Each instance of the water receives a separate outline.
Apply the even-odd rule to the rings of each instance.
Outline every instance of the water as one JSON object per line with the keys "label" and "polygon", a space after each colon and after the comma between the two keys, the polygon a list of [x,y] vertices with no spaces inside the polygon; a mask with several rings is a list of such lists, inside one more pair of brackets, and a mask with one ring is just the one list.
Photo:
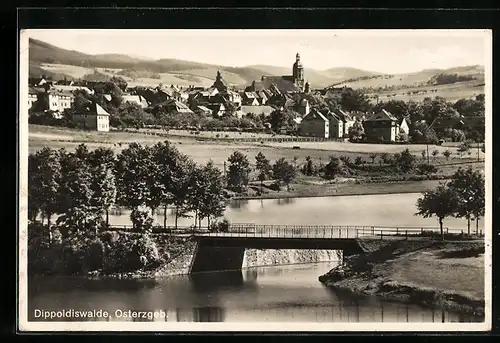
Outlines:
{"label": "water", "polygon": [[[158,318],[154,321],[181,322],[332,322],[479,322],[483,319],[455,313],[400,303],[384,301],[375,297],[362,297],[336,292],[322,285],[317,278],[335,266],[334,262],[313,264],[250,268],[242,271],[230,272],[205,273],[191,276],[179,276],[156,280],[119,280],[111,279],[91,280],[79,277],[37,277],[29,281],[28,310],[29,321],[40,320],[34,317],[35,310],[104,310],[114,316],[116,310],[159,311],[166,313],[166,318]],[[115,318],[98,320],[129,321],[153,321],[152,319],[127,319]]]}
{"label": "water", "polygon": [[[419,192],[402,194],[367,195],[276,199],[238,200],[233,201],[227,206],[224,216],[232,223],[251,223],[269,225],[275,224],[290,225],[342,225],[412,227],[440,227],[436,218],[424,218],[420,216],[415,216],[417,199],[422,196]],[[131,225],[128,211],[119,211],[110,216],[110,225]],[[467,230],[467,223],[465,219],[453,218],[446,218],[443,225],[453,230]],[[178,226],[188,226],[194,223],[194,218],[178,218]],[[174,216],[171,210],[167,212],[167,225],[174,225]],[[155,222],[161,225],[163,224],[163,211],[159,211],[155,218]],[[476,226],[475,222],[471,222],[471,230],[474,231]],[[483,229],[483,221],[479,220],[479,230]]]}

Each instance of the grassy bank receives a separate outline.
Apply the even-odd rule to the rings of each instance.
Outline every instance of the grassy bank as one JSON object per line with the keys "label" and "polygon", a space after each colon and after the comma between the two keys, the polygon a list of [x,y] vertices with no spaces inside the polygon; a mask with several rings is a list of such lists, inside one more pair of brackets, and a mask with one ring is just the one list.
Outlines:
{"label": "grassy bank", "polygon": [[290,198],[313,197],[363,195],[410,193],[418,193],[433,189],[437,186],[440,180],[407,181],[393,182],[371,182],[365,183],[343,182],[337,183],[318,180],[310,180],[304,179],[290,185],[290,191],[287,191],[285,187],[278,191],[271,189],[270,185],[263,186],[263,191],[260,195],[260,185],[256,184],[250,185],[247,194],[230,193],[233,199],[267,199]]}
{"label": "grassy bank", "polygon": [[380,296],[390,300],[411,302],[426,306],[439,307],[480,316],[484,316],[484,241],[438,241],[426,238],[403,241],[395,241],[363,254],[352,256],[345,259],[343,265],[333,269],[318,279],[326,285],[338,289],[363,294]]}
{"label": "grassy bank", "polygon": [[[413,153],[421,158],[420,154],[425,147],[421,145],[400,145],[366,144],[332,142],[318,143],[279,143],[271,144],[249,143],[233,143],[221,141],[197,141],[195,137],[186,138],[173,135],[168,139],[182,152],[198,163],[204,163],[211,159],[221,169],[231,153],[235,150],[239,150],[246,154],[251,164],[255,164],[255,156],[261,151],[269,160],[274,161],[280,158],[284,158],[290,161],[297,157],[297,165],[303,164],[308,155],[317,162],[321,161],[326,164],[331,154],[342,155],[354,159],[359,156],[366,163],[379,163],[381,153],[388,152],[400,152],[407,148]],[[115,132],[88,132],[79,130],[36,125],[29,125],[29,152],[36,152],[44,147],[74,149],[81,143],[85,143],[89,148],[106,147],[118,153],[133,142],[149,145],[165,140],[168,138],[137,133]],[[429,153],[436,149],[441,152],[448,149],[453,153],[448,160],[441,155],[431,158],[433,164],[441,165],[456,162],[476,162],[476,151],[471,151],[471,155],[458,156],[454,147],[444,147],[429,146]],[[379,154],[373,161],[369,156],[370,152]],[[294,145],[299,145],[301,149],[293,149]],[[484,162],[484,155],[481,151],[480,156]]]}

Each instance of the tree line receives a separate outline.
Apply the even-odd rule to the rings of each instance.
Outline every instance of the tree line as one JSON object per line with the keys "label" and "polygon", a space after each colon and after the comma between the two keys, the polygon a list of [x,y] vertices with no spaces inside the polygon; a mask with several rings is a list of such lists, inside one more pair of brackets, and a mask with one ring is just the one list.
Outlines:
{"label": "tree line", "polygon": [[471,166],[467,169],[459,168],[452,176],[450,181],[440,184],[436,189],[424,192],[422,197],[417,200],[416,206],[418,210],[416,214],[426,218],[434,216],[438,218],[442,237],[444,237],[443,224],[445,218],[450,217],[465,218],[467,221],[467,232],[470,236],[470,227],[471,219],[475,218],[476,222],[476,235],[478,228],[478,219],[485,216],[485,181],[484,177],[480,171],[473,171]]}
{"label": "tree line", "polygon": [[130,218],[132,222],[134,231],[150,230],[153,223],[153,211],[163,207],[165,216],[164,226],[166,226],[166,207],[173,206],[175,210],[176,226],[178,217],[186,216],[188,212],[194,213],[196,223],[201,226],[201,220],[206,219],[210,227],[210,220],[221,216],[225,208],[224,188],[225,182],[222,172],[210,161],[203,165],[195,163],[166,141],[148,147],[133,142],[118,155],[108,148],[100,148],[90,151],[83,143],[74,152],[45,148],[29,156],[28,209],[30,220],[34,221],[40,215],[47,220],[48,233],[51,234],[51,219],[58,214],[57,223],[62,233],[85,230],[96,230],[109,225],[108,215],[111,207],[117,205],[131,210]]}

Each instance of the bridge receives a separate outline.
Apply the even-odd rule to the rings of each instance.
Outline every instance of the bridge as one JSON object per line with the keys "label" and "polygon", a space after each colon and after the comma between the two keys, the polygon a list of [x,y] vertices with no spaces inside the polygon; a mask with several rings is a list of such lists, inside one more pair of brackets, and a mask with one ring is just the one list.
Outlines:
{"label": "bridge", "polygon": [[211,232],[207,230],[193,230],[190,237],[198,242],[191,267],[191,273],[221,270],[236,270],[241,269],[245,249],[307,249],[330,250],[342,250],[344,256],[366,252],[366,247],[363,242],[367,240],[398,240],[411,238],[429,231],[436,232],[437,228],[430,228],[346,226],[311,226],[277,225],[232,224],[223,232]]}

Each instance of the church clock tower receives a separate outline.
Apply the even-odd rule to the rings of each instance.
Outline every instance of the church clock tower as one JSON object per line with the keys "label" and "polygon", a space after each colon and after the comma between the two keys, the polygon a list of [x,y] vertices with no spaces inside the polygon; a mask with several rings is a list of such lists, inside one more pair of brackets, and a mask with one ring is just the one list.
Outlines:
{"label": "church clock tower", "polygon": [[293,79],[295,84],[302,90],[304,89],[304,69],[300,60],[300,55],[298,52],[296,55],[296,60],[294,64],[293,65]]}

